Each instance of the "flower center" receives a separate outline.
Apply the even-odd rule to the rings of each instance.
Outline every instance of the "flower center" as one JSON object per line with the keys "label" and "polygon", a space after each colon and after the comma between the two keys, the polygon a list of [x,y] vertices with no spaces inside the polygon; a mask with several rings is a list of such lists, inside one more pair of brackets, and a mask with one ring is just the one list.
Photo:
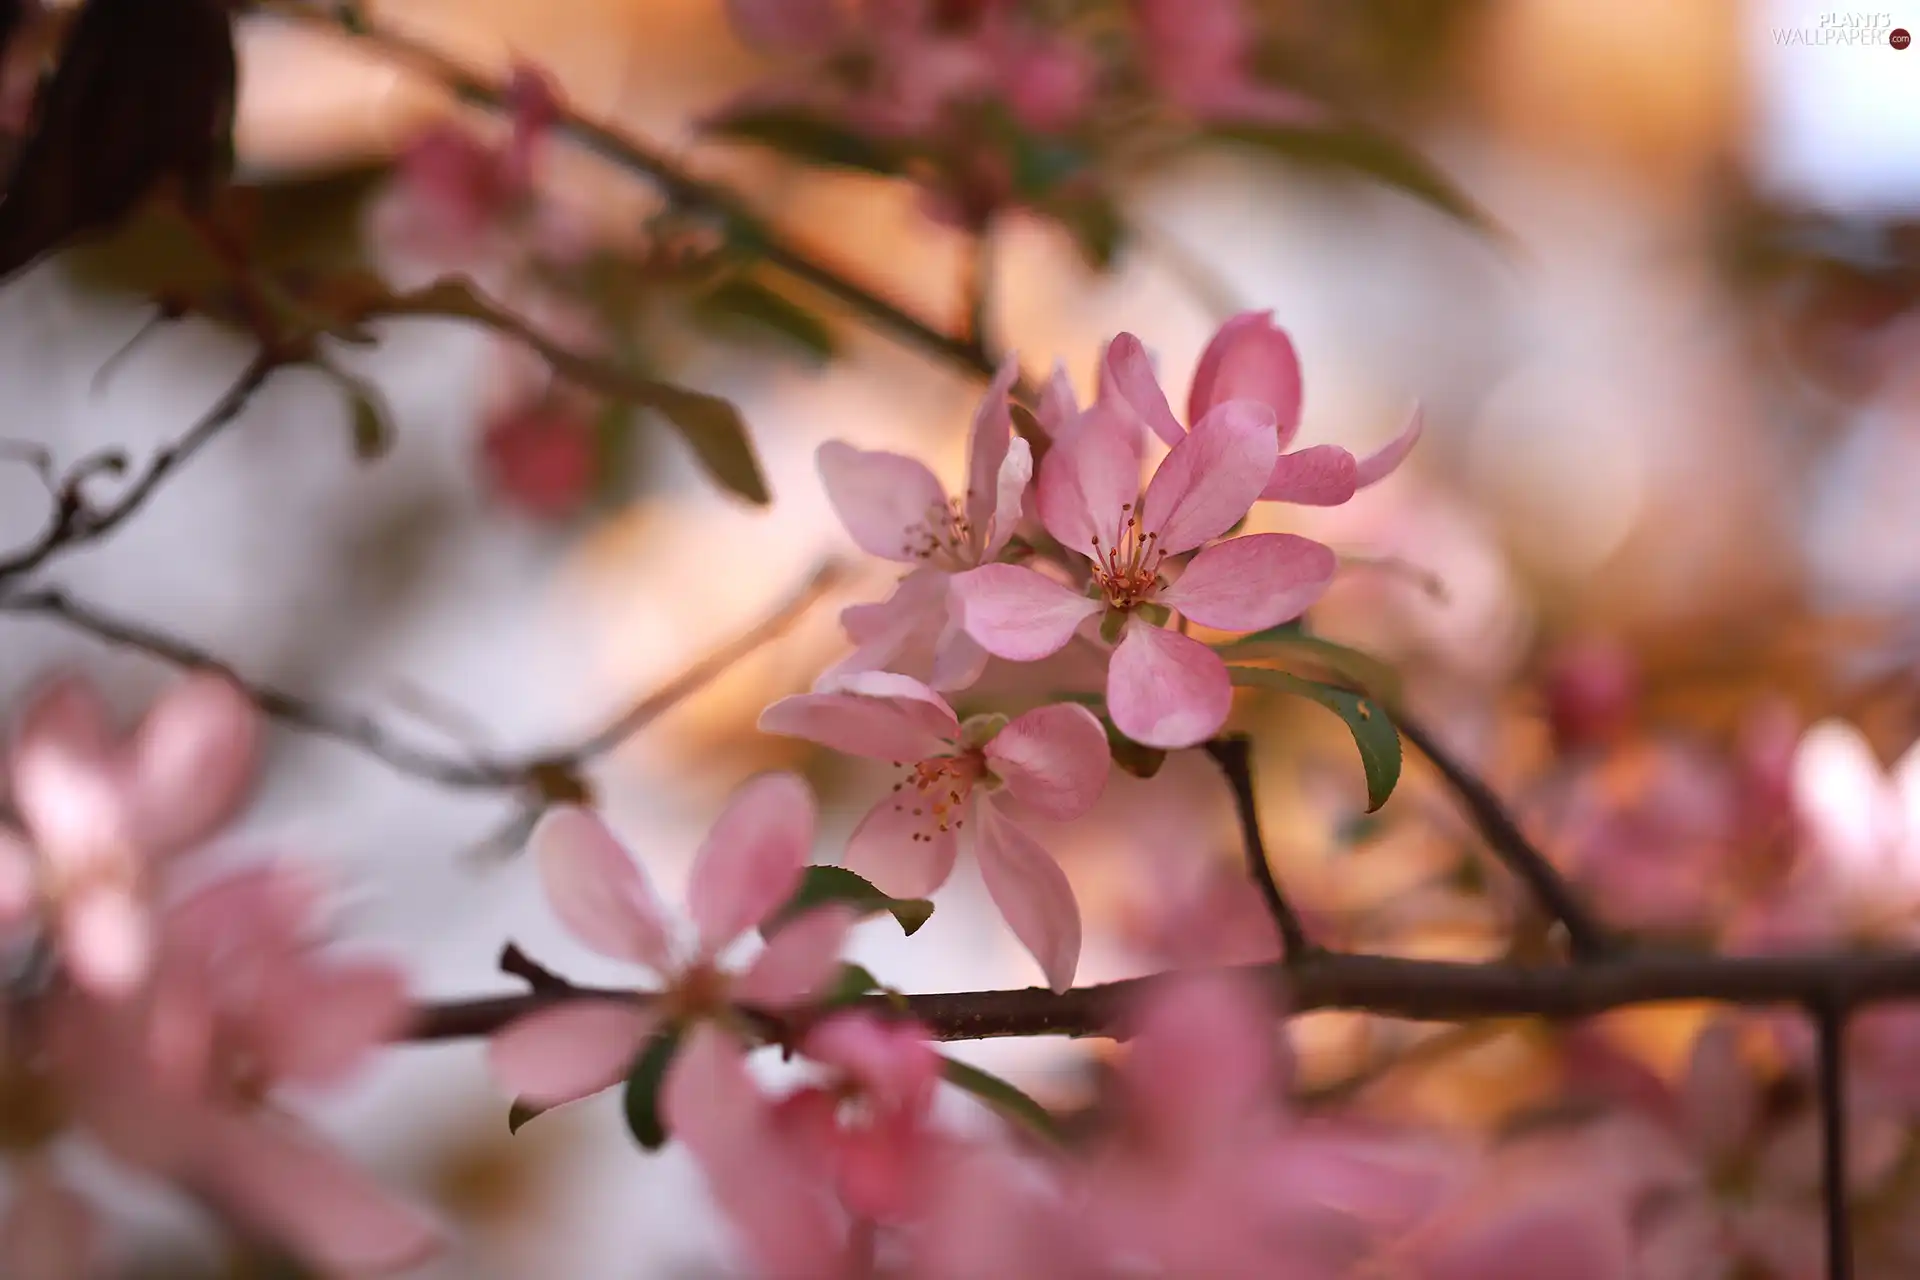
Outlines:
{"label": "flower center", "polygon": [[1151,597],[1158,585],[1158,570],[1163,558],[1157,547],[1157,532],[1143,532],[1132,502],[1123,505],[1124,520],[1115,545],[1104,547],[1097,533],[1092,538],[1093,579],[1113,608],[1130,609]]}
{"label": "flower center", "polygon": [[731,1005],[729,976],[711,963],[701,962],[689,966],[663,994],[664,1012],[669,1022],[689,1022],[706,1017],[717,1017],[726,1013]]}
{"label": "flower center", "polygon": [[953,498],[929,507],[922,521],[906,528],[902,549],[904,555],[945,568],[971,568],[975,557],[972,546],[973,528],[967,515],[965,498]]}
{"label": "flower center", "polygon": [[983,751],[969,748],[957,754],[929,758],[907,767],[906,777],[894,785],[896,812],[906,812],[917,821],[911,837],[914,842],[931,842],[936,836],[960,829],[964,824],[965,809],[975,785],[989,776]]}

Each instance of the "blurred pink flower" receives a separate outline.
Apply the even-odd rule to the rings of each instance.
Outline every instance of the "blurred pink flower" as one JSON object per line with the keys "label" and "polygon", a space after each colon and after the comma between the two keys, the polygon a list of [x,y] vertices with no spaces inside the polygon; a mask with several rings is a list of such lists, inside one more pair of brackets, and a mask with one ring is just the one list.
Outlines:
{"label": "blurred pink flower", "polygon": [[1622,644],[1599,637],[1584,637],[1562,646],[1552,657],[1543,681],[1548,718],[1558,750],[1570,752],[1611,743],[1630,725],[1636,710],[1639,674],[1631,653]]}
{"label": "blurred pink flower", "polygon": [[1888,770],[1881,767],[1866,739],[1852,726],[1836,719],[1813,724],[1802,736],[1793,757],[1790,779],[1792,804],[1802,832],[1804,879],[1794,901],[1805,932],[1812,938],[1909,936],[1920,904],[1920,743],[1910,749]]}
{"label": "blurred pink flower", "polygon": [[[1272,411],[1278,428],[1278,450],[1285,451],[1301,425],[1302,377],[1297,355],[1286,331],[1273,323],[1271,311],[1248,311],[1230,318],[1216,331],[1196,366],[1189,395],[1188,422],[1198,424],[1217,408],[1237,400],[1263,404]],[[1360,461],[1340,446],[1321,445],[1279,454],[1259,499],[1317,506],[1339,506],[1357,492],[1386,478],[1398,468],[1421,436],[1423,418],[1417,408],[1399,435]],[[1187,433],[1175,417],[1142,344],[1136,336],[1123,332],[1109,344],[1105,360],[1108,383],[1140,419],[1169,446],[1178,444]]]}
{"label": "blurred pink flower", "polygon": [[891,669],[930,650],[928,683],[942,691],[963,688],[978,680],[988,655],[962,630],[949,589],[955,575],[998,558],[1013,536],[1033,469],[1029,444],[1013,435],[1007,394],[1018,373],[1018,363],[1010,358],[1002,367],[977,408],[969,436],[968,469],[963,495],[951,500],[934,474],[919,460],[888,452],[862,451],[835,440],[819,447],[816,461],[830,501],[855,542],[868,553],[915,566],[885,603],[850,607],[842,616],[843,625],[858,647],[822,679],[863,671]]}
{"label": "blurred pink flower", "polygon": [[1123,1116],[1118,1130],[1093,1151],[1085,1182],[1087,1234],[1114,1264],[1151,1266],[1153,1274],[1225,1277],[1273,1275],[1274,1258],[1285,1256],[1289,1277],[1344,1276],[1378,1239],[1404,1231],[1434,1209],[1448,1181],[1447,1164],[1458,1158],[1430,1143],[1413,1144],[1356,1126],[1295,1118],[1283,1103],[1291,1063],[1282,1054],[1276,1015],[1250,986],[1217,974],[1169,980],[1148,999],[1117,1077]]}
{"label": "blurred pink flower", "polygon": [[1039,963],[1054,990],[1070,987],[1078,960],[1082,926],[1071,887],[1055,861],[1015,820],[1022,809],[1058,822],[1079,818],[1097,801],[1108,777],[1109,753],[1105,731],[1088,709],[1069,702],[1043,706],[1007,722],[1004,717],[976,717],[963,724],[938,692],[904,675],[875,672],[845,677],[825,691],[785,698],[768,707],[759,718],[762,731],[808,739],[850,754],[907,764],[908,776],[872,809],[850,838],[844,864],[893,896],[920,898],[946,882],[957,858],[959,829],[976,816],[974,847],[986,888],[1017,937]]}
{"label": "blurred pink flower", "polygon": [[857,1220],[899,1224],[924,1209],[926,1166],[942,1143],[927,1123],[943,1063],[921,1027],[904,1023],[885,1023],[862,1013],[836,1015],[808,1032],[800,1047],[801,1055],[835,1072],[826,1083],[797,1090],[775,1108],[775,1123],[824,1170],[830,1170],[841,1202]]}
{"label": "blurred pink flower", "polygon": [[[736,792],[695,857],[687,897],[691,936],[677,936],[646,875],[594,812],[574,807],[552,810],[531,838],[549,905],[576,938],[601,955],[646,966],[665,984],[659,999],[645,1006],[608,999],[574,1001],[524,1017],[495,1035],[489,1045],[490,1069],[504,1089],[532,1107],[550,1107],[591,1095],[622,1080],[650,1035],[663,1024],[729,1017],[733,1003],[776,1009],[799,1007],[817,997],[832,979],[852,917],[838,906],[815,909],[777,929],[746,971],[736,976],[718,968],[720,953],[788,900],[801,882],[814,839],[815,804],[804,782],[792,774],[771,774],[750,781]],[[684,1070],[685,1052],[675,1056],[669,1078]]]}
{"label": "blurred pink flower", "polygon": [[0,1226],[0,1270],[11,1280],[67,1280],[95,1274],[97,1263],[97,1228],[92,1209],[40,1160],[16,1159],[12,1163],[11,1193]]}
{"label": "blurred pink flower", "polygon": [[577,514],[592,497],[598,477],[598,440],[589,405],[551,400],[516,406],[490,417],[482,427],[481,461],[490,488],[504,500],[525,513],[544,519],[561,519]]}
{"label": "blurred pink flower", "polygon": [[400,973],[383,963],[326,960],[310,942],[317,900],[311,883],[292,870],[270,866],[237,873],[197,891],[165,914],[149,1000],[108,1005],[75,1000],[62,1006],[50,1039],[78,1118],[115,1156],[192,1189],[326,1273],[391,1274],[417,1265],[441,1246],[441,1233],[419,1210],[386,1194],[301,1120],[272,1102],[279,1087],[321,1088],[339,1085],[405,1026],[410,1010]]}
{"label": "blurred pink flower", "polygon": [[1325,589],[1335,574],[1334,556],[1324,546],[1290,534],[1257,534],[1232,538],[1200,550],[1169,586],[1162,572],[1171,558],[1213,542],[1244,517],[1272,469],[1277,449],[1272,411],[1249,401],[1231,401],[1216,407],[1164,457],[1142,496],[1137,455],[1123,432],[1098,423],[1083,427],[1047,455],[1037,489],[1040,516],[1056,541],[1090,561],[1096,594],[1082,594],[1026,566],[995,564],[972,570],[954,581],[967,631],[991,654],[1013,661],[1036,661],[1064,649],[1085,621],[1104,611],[1123,633],[1108,668],[1107,705],[1114,722],[1127,736],[1147,745],[1172,748],[1195,745],[1218,730],[1230,711],[1232,690],[1224,662],[1205,644],[1152,622],[1140,612],[1150,605],[1176,609],[1196,624],[1232,631],[1254,631],[1298,617]]}
{"label": "blurred pink flower", "polygon": [[77,676],[55,678],[33,695],[15,731],[10,758],[12,799],[25,833],[0,832],[0,922],[22,922],[40,905],[50,913],[59,954],[78,985],[100,996],[126,996],[147,977],[153,946],[148,884],[151,867],[203,841],[233,817],[251,788],[257,760],[258,726],[254,705],[229,679],[207,671],[186,677],[158,698],[130,736],[117,733],[95,687]]}
{"label": "blurred pink flower", "polygon": [[1240,0],[1133,0],[1136,40],[1147,71],[1157,88],[1173,105],[1206,122],[1240,121],[1281,125],[1311,124],[1324,114],[1317,104],[1297,93],[1258,83],[1249,70],[1254,35]]}

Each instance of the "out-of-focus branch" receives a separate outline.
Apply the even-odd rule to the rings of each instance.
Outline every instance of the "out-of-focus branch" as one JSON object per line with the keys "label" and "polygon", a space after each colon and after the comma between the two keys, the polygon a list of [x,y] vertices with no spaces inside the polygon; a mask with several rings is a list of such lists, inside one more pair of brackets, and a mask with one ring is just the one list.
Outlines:
{"label": "out-of-focus branch", "polygon": [[1848,1190],[1848,1127],[1845,1106],[1845,1058],[1846,1006],[1837,1000],[1823,999],[1810,1004],[1818,1036],[1818,1095],[1822,1144],[1822,1181],[1829,1280],[1849,1280],[1854,1275]]}
{"label": "out-of-focus branch", "polygon": [[[1337,1008],[1417,1021],[1464,1022],[1488,1018],[1580,1019],[1621,1007],[1671,1002],[1714,1002],[1753,1007],[1845,1007],[1920,998],[1920,953],[1832,953],[1762,957],[1676,954],[1622,954],[1561,966],[1532,966],[1503,962],[1472,963],[1319,952],[1294,963],[1279,962],[1228,969],[1267,988],[1279,1006],[1294,1012]],[[1050,1035],[1118,1037],[1128,1009],[1169,974],[1079,988],[1057,994],[1041,988],[869,997],[857,1005],[881,1016],[910,1016],[939,1040],[959,1040]],[[647,994],[566,987],[525,995],[422,1005],[405,1039],[431,1041],[490,1034],[520,1016],[570,999],[589,998],[647,999]]]}
{"label": "out-of-focus branch", "polygon": [[1576,959],[1593,960],[1613,950],[1608,934],[1545,854],[1533,844],[1496,794],[1481,779],[1444,749],[1429,731],[1397,710],[1393,715],[1403,737],[1427,757],[1465,807],[1473,823],[1497,857],[1523,883],[1540,907],[1565,928],[1569,946]]}
{"label": "out-of-focus branch", "polygon": [[85,490],[97,475],[123,475],[131,465],[123,451],[109,450],[88,456],[51,484],[53,506],[47,526],[33,542],[0,559],[0,583],[17,579],[40,568],[62,552],[105,538],[143,507],[166,480],[238,418],[254,394],[280,369],[305,360],[306,353],[292,345],[263,344],[235,382],[198,421],[173,443],[162,448],[115,500],[102,504],[93,503]]}
{"label": "out-of-focus branch", "polygon": [[266,714],[296,730],[337,741],[370,755],[406,775],[449,788],[465,790],[523,789],[549,800],[566,798],[566,789],[579,785],[574,772],[618,746],[746,657],[783,635],[820,599],[844,577],[844,566],[829,560],[814,571],[805,584],[752,629],[722,645],[585,736],[564,745],[509,755],[443,755],[405,743],[370,715],[332,708],[274,687],[243,679],[227,662],[199,646],[84,603],[57,588],[31,590],[0,598],[0,613],[43,616],[108,643],[132,648],[179,666],[217,669],[228,673]]}
{"label": "out-of-focus branch", "polygon": [[[955,335],[921,318],[818,250],[804,246],[768,225],[728,188],[697,177],[658,146],[564,109],[555,127],[571,141],[611,163],[646,179],[678,208],[720,219],[768,265],[836,300],[874,328],[983,379],[992,378],[1001,356],[968,334]],[[499,112],[506,110],[504,88],[420,41],[369,18],[355,5],[316,6],[265,1],[256,7],[286,19],[359,41],[387,60],[441,84],[465,102]]]}
{"label": "out-of-focus branch", "polygon": [[1266,852],[1259,818],[1251,765],[1251,741],[1243,734],[1209,740],[1202,747],[1223,773],[1232,792],[1236,813],[1241,827],[1243,848],[1249,871],[1280,934],[1286,959],[1293,960],[1306,956],[1313,948],[1302,922],[1275,880]]}

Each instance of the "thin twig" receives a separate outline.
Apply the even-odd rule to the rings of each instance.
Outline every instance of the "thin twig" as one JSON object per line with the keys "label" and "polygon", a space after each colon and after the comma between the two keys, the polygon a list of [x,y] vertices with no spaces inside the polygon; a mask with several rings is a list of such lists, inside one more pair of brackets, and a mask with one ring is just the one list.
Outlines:
{"label": "thin twig", "polygon": [[1268,860],[1260,824],[1251,765],[1251,740],[1242,734],[1208,740],[1202,747],[1223,773],[1231,790],[1242,835],[1242,844],[1249,871],[1281,936],[1284,956],[1291,960],[1306,956],[1313,948],[1303,924],[1277,883]]}
{"label": "thin twig", "polygon": [[1403,737],[1429,759],[1466,808],[1474,824],[1496,856],[1522,881],[1539,905],[1565,928],[1569,946],[1576,959],[1592,960],[1612,951],[1611,940],[1597,919],[1590,915],[1574,890],[1547,857],[1528,838],[1494,792],[1439,744],[1431,733],[1400,710],[1393,715]]}
{"label": "thin twig", "polygon": [[180,439],[158,451],[140,474],[114,502],[95,507],[85,494],[86,482],[99,472],[120,472],[127,466],[125,455],[115,451],[94,455],[73,467],[57,488],[48,526],[33,543],[0,560],[0,582],[16,579],[39,568],[63,551],[102,539],[120,526],[152,498],[164,481],[238,417],[251,398],[276,372],[299,358],[293,350],[264,345],[216,403]]}
{"label": "thin twig", "polygon": [[1836,1000],[1820,1000],[1811,1006],[1818,1036],[1818,1094],[1823,1146],[1822,1182],[1829,1280],[1851,1280],[1853,1273],[1850,1216],[1848,1197],[1847,1118],[1845,1108],[1845,1056],[1846,1009]]}
{"label": "thin twig", "polygon": [[227,673],[266,715],[298,731],[340,742],[377,758],[403,774],[453,789],[492,790],[539,787],[543,780],[588,763],[609,752],[746,657],[784,634],[845,575],[844,566],[831,560],[818,567],[802,587],[753,628],[715,650],[637,701],[608,723],[568,745],[512,754],[443,755],[403,742],[370,715],[329,707],[272,686],[243,679],[226,661],[203,648],[150,627],[124,620],[53,587],[0,598],[0,612],[47,617],[101,640],[134,649],[182,667],[215,669]]}
{"label": "thin twig", "polygon": [[971,237],[963,253],[962,288],[963,312],[961,333],[982,361],[989,360],[991,351],[989,332],[995,293],[996,256],[994,250],[994,229],[990,221]]}
{"label": "thin twig", "polygon": [[[1333,1008],[1417,1021],[1463,1022],[1492,1018],[1580,1019],[1621,1007],[1672,1002],[1713,1002],[1752,1007],[1810,1007],[1827,1000],[1848,1008],[1920,997],[1920,953],[1823,953],[1789,956],[1732,956],[1624,953],[1572,965],[1537,966],[1502,962],[1472,963],[1322,952],[1293,963],[1281,961],[1226,970],[1263,986],[1279,1004],[1294,1013]],[[1156,975],[1054,993],[1042,988],[868,997],[857,1005],[879,1016],[910,1016],[941,1041],[1050,1035],[1117,1038],[1128,1009],[1168,975]],[[428,1041],[490,1034],[519,1016],[575,998],[649,999],[645,993],[571,988],[561,992],[422,1005],[405,1039]]]}

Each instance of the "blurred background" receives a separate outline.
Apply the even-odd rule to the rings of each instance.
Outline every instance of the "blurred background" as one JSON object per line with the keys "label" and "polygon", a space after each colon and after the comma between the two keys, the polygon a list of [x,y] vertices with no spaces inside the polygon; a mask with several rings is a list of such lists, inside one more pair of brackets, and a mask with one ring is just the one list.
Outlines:
{"label": "blurred background", "polygon": [[[1488,236],[1382,185],[1338,180],[1251,148],[1203,148],[1117,179],[1133,234],[1109,271],[1094,270],[1055,223],[1012,216],[997,225],[992,333],[1037,372],[1060,359],[1084,397],[1103,341],[1131,329],[1155,352],[1176,404],[1207,335],[1233,309],[1271,308],[1297,341],[1307,378],[1303,439],[1371,450],[1422,402],[1429,430],[1408,468],[1343,508],[1256,516],[1325,539],[1353,561],[1314,619],[1317,629],[1402,664],[1411,704],[1507,792],[1522,796],[1551,748],[1539,675],[1568,642],[1600,640],[1633,655],[1646,724],[1722,745],[1761,696],[1786,697],[1798,718],[1847,714],[1888,758],[1920,733],[1913,669],[1920,646],[1920,51],[1804,39],[1830,9],[1816,0],[1261,0],[1261,57],[1416,147],[1504,229]],[[385,392],[398,441],[377,465],[354,462],[336,389],[301,373],[274,382],[231,433],[109,544],[63,563],[61,583],[225,655],[250,676],[409,721],[422,736],[508,749],[565,737],[754,623],[825,555],[851,552],[812,471],[823,439],[918,452],[953,475],[979,385],[822,307],[835,337],[831,360],[789,343],[721,343],[672,323],[647,329],[648,360],[742,406],[777,498],[763,511],[718,496],[670,437],[637,434],[592,509],[562,521],[530,517],[489,485],[479,433],[504,373],[491,340],[443,323],[396,326],[354,365]],[[609,1096],[545,1118],[510,1140],[475,1045],[401,1049],[326,1118],[364,1160],[445,1207],[464,1244],[424,1277],[725,1275],[730,1254],[686,1158],[634,1151]],[[387,0],[373,15],[490,74],[520,59],[545,67],[575,110],[637,132],[739,187],[780,226],[925,315],[959,317],[965,233],[932,221],[907,183],[820,171],[704,141],[693,123],[767,72],[711,0]],[[436,790],[339,748],[284,734],[240,844],[322,859],[339,875],[345,936],[405,956],[423,993],[450,997],[513,988],[493,967],[506,938],[578,979],[614,978],[549,920],[525,860],[473,856],[512,814],[502,799]],[[237,340],[194,324],[163,329],[95,376],[144,323],[137,299],[169,259],[136,239],[42,267],[0,292],[0,362],[15,436],[71,459],[106,443],[151,449],[189,424],[246,357]],[[1366,825],[1360,775],[1339,724],[1308,708],[1262,750],[1262,795],[1277,865],[1307,908],[1356,944],[1431,954],[1489,954],[1499,913],[1456,870],[1462,836],[1448,802],[1418,775]],[[393,159],[430,127],[498,128],[352,44],[260,18],[244,22],[239,160],[309,247],[365,237]],[[800,766],[822,787],[828,849],[871,803],[879,778],[758,736],[753,717],[842,653],[836,607],[882,594],[886,567],[867,563],[855,585],[607,761],[598,773],[613,820],[670,889],[728,789],[757,769]],[[1155,896],[1209,892],[1211,868],[1231,865],[1230,809],[1204,761],[1176,760],[1151,784],[1120,776],[1093,819],[1053,838],[1089,916],[1082,983],[1143,970]],[[1036,982],[965,862],[931,923],[911,944],[870,927],[855,957],[907,991]],[[159,1275],[268,1274],[222,1249],[173,1201],[119,1186],[128,1254]],[[659,210],[644,182],[560,148],[542,169],[541,194],[597,236],[619,239]],[[1470,1123],[1534,1086],[1525,1038],[1495,1035],[1405,1104]],[[85,661],[131,706],[165,677],[148,661],[14,620],[1,669],[15,692],[54,662]],[[1408,1029],[1325,1015],[1298,1028],[1306,1083],[1337,1081]],[[1090,1049],[1007,1043],[958,1052],[1071,1106]],[[10,536],[37,529],[44,495],[27,469],[0,476]]]}

